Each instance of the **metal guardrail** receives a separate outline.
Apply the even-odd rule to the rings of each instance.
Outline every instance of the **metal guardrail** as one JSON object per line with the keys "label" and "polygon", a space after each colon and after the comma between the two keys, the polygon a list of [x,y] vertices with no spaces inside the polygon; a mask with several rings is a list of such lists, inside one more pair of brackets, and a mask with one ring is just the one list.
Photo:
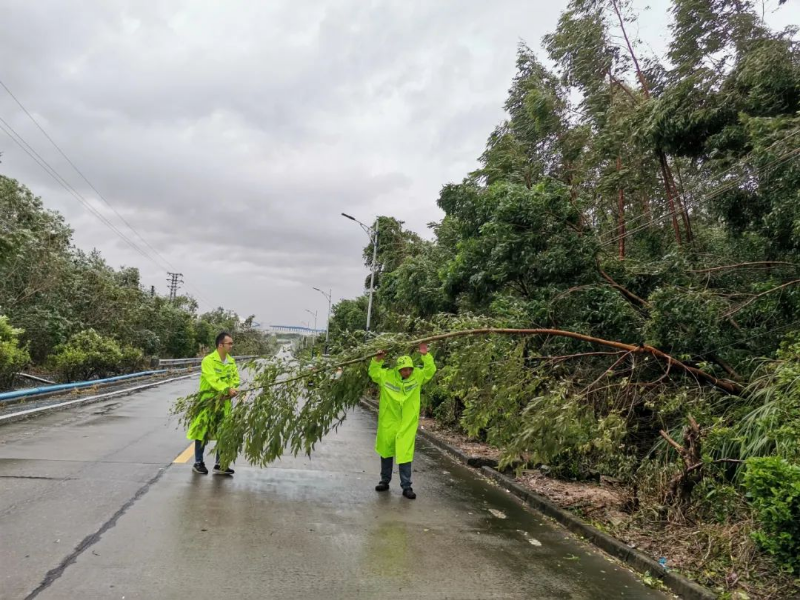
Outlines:
{"label": "metal guardrail", "polygon": [[[22,389],[0,393],[0,404],[9,401],[15,401],[30,397],[69,391],[83,388],[113,384],[131,379],[165,374],[169,368],[199,366],[203,358],[189,358],[187,359],[161,359],[157,361],[157,365],[160,369],[128,374],[101,379],[63,384],[58,384]],[[259,358],[256,355],[234,356],[235,361]]]}
{"label": "metal guardrail", "polygon": [[[158,359],[158,367],[186,366],[187,365],[200,365],[204,357],[198,358],[168,359]],[[234,360],[238,361],[243,360],[248,360],[258,358],[258,355],[247,355],[243,356],[233,356]]]}
{"label": "metal guardrail", "polygon": [[30,396],[37,396],[43,394],[49,394],[55,392],[68,391],[83,388],[114,383],[136,378],[161,374],[165,373],[166,369],[156,371],[148,371],[95,380],[53,385],[33,388],[29,388],[2,393],[0,393],[0,403],[8,401],[17,400]]}

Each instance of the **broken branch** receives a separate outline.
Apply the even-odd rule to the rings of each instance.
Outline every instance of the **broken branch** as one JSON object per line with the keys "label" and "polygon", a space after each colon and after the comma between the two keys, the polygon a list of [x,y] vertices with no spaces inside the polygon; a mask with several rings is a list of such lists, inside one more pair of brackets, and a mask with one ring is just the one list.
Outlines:
{"label": "broken branch", "polygon": [[717,272],[726,270],[730,270],[748,268],[768,268],[774,266],[790,266],[796,268],[800,266],[794,263],[782,261],[760,261],[756,262],[748,262],[696,270],[689,271],[696,274],[703,274]]}
{"label": "broken branch", "polygon": [[[742,385],[733,381],[718,378],[698,368],[691,366],[652,346],[646,344],[636,345],[594,337],[570,331],[544,328],[528,329],[496,328],[480,328],[446,333],[405,342],[395,343],[395,347],[415,347],[421,344],[474,335],[508,335],[531,336],[547,336],[564,337],[589,343],[608,347],[634,354],[649,354],[667,363],[668,367],[674,367],[702,381],[733,395],[740,394],[744,389]],[[355,358],[338,364],[323,367],[329,370],[363,362],[372,358],[372,355]],[[269,384],[272,385],[281,385],[311,376],[311,373]],[[242,391],[248,391],[261,388],[250,388]]]}
{"label": "broken branch", "polygon": [[613,287],[619,291],[628,299],[637,303],[646,308],[650,308],[650,304],[648,302],[619,284],[608,275],[598,264],[598,270],[602,277]]}
{"label": "broken branch", "polygon": [[800,278],[792,281],[788,282],[756,295],[732,310],[727,312],[724,316],[729,317],[735,314],[754,302],[758,299],[764,296],[774,292],[800,283]]}

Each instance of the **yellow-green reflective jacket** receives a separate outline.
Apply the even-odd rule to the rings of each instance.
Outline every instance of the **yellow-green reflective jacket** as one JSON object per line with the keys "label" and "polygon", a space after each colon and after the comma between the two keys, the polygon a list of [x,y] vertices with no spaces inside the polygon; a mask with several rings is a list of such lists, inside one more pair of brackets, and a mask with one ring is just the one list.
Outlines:
{"label": "yellow-green reflective jacket", "polygon": [[[224,364],[217,351],[215,350],[204,358],[201,364],[201,373],[199,391],[203,398],[212,398],[227,395],[230,388],[239,387],[240,379],[237,366],[233,357],[228,355]],[[224,417],[230,413],[232,401],[228,398],[221,402],[221,410],[203,409],[191,423],[187,435],[187,439],[208,441],[213,438],[213,432]],[[212,427],[211,437],[207,437],[210,424]]]}
{"label": "yellow-green reflective jacket", "polygon": [[369,367],[369,375],[380,388],[378,428],[375,450],[383,458],[395,457],[397,463],[402,464],[413,460],[420,410],[420,393],[422,386],[432,378],[436,371],[436,367],[433,356],[429,353],[422,356],[423,368],[415,368],[409,378],[404,380],[397,369],[382,369],[383,362],[373,358]]}

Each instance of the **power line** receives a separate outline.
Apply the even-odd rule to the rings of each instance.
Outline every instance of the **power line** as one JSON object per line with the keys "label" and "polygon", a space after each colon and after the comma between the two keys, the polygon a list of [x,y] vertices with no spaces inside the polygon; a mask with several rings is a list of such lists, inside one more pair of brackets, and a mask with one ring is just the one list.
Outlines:
{"label": "power line", "polygon": [[154,264],[161,270],[166,270],[157,261],[138,246],[120,231],[104,216],[96,209],[78,192],[44,159],[4,120],[0,117],[0,129],[49,175],[62,187],[75,198],[90,212],[104,224],[113,231],[135,251]]}
{"label": "power line", "polygon": [[[629,237],[637,232],[650,227],[654,224],[662,221],[672,216],[677,215],[683,212],[683,208],[677,208],[643,225],[637,227],[606,242],[599,244],[601,248],[614,245],[622,239]],[[793,155],[800,154],[800,149],[796,149],[788,152],[769,163],[756,169],[760,171],[765,171],[791,159]],[[738,185],[740,178],[736,178],[712,191],[701,199],[708,200],[721,194]],[[695,199],[692,204],[697,205],[700,199]]]}
{"label": "power line", "polygon": [[98,196],[137,237],[157,256],[170,268],[175,269],[173,265],[141,235],[111,204],[97,189],[92,183],[64,152],[1,79],[0,84],[29,118],[52,145]]}
{"label": "power line", "polygon": [[[146,252],[121,232],[104,216],[98,211],[76,190],[19,134],[7,122],[0,119],[19,140],[18,142],[8,131],[3,130],[16,143],[36,162],[61,185],[74,196],[91,212],[107,226],[120,236],[128,245],[140,254],[152,262],[161,270],[169,271],[169,269],[177,270],[175,266],[144,238],[138,230],[123,217],[58,145],[2,80],[0,80],[0,84],[51,144],[97,195],[117,216],[149,249],[153,253]],[[187,284],[195,293],[200,300],[213,307],[215,303],[211,302],[192,284]],[[164,263],[160,265],[153,255]],[[31,152],[39,159],[35,158]]]}

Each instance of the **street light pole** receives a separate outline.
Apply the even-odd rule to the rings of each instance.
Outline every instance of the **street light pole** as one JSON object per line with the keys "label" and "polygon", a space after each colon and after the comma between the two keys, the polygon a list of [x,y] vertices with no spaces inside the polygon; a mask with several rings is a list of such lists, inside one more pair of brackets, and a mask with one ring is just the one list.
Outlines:
{"label": "street light pole", "polygon": [[317,311],[313,312],[308,309],[305,309],[308,313],[314,317],[314,329],[313,334],[316,335],[317,327]]}
{"label": "street light pole", "polygon": [[330,313],[331,315],[332,289],[329,289],[329,293],[326,293],[322,290],[318,288],[314,287],[313,289],[321,293],[328,301],[328,309],[326,325],[325,353],[326,354],[328,353],[329,343]]}
{"label": "street light pole", "polygon": [[368,307],[366,330],[368,332],[370,331],[371,317],[371,313],[373,301],[374,287],[374,280],[377,261],[378,227],[379,221],[376,219],[374,228],[364,224],[353,217],[345,213],[341,213],[344,217],[357,222],[368,235],[373,246],[373,250]]}
{"label": "street light pole", "polygon": [[370,332],[371,314],[373,301],[374,287],[374,281],[377,257],[378,233],[378,221],[376,220],[371,239],[373,244],[373,252],[369,295],[366,331]]}

